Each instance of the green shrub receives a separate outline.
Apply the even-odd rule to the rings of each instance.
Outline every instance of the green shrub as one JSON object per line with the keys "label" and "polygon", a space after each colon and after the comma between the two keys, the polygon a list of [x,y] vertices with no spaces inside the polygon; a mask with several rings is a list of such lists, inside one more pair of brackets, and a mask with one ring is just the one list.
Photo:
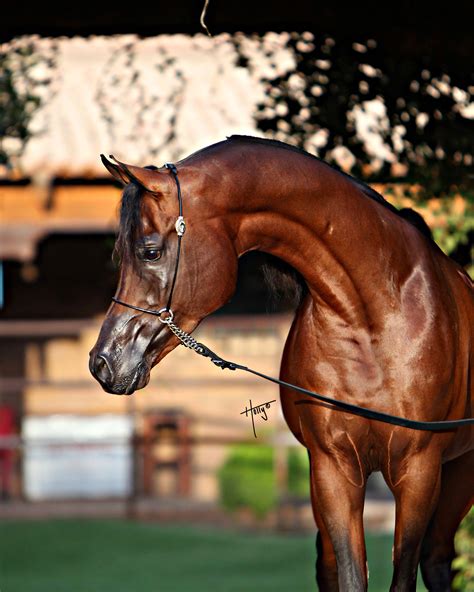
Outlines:
{"label": "green shrub", "polygon": [[309,464],[307,451],[302,448],[291,448],[288,453],[288,492],[293,495],[298,497],[305,498],[309,497],[310,493]]}
{"label": "green shrub", "polygon": [[459,571],[454,580],[453,585],[453,589],[465,592],[474,592],[474,506],[463,521],[456,536],[456,547],[458,556],[453,563],[453,567]]}
{"label": "green shrub", "polygon": [[227,460],[218,472],[221,502],[225,509],[232,511],[245,507],[251,508],[257,517],[262,517],[276,505],[276,483],[273,468],[273,449],[269,446],[238,445],[233,447]]}
{"label": "green shrub", "polygon": [[[240,508],[250,508],[257,517],[262,518],[277,505],[277,486],[274,465],[274,456],[273,447],[266,445],[237,445],[232,447],[228,457],[218,472],[218,478],[221,502],[224,508],[230,511],[234,511]],[[307,455],[303,449],[291,449],[288,456],[288,493],[306,498],[309,494],[309,479]]]}

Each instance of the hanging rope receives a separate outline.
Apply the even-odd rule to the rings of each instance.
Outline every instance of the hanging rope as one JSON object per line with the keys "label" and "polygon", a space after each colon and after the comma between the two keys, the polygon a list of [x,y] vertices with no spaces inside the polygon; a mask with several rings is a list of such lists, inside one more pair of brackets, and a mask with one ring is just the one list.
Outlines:
{"label": "hanging rope", "polygon": [[209,3],[209,0],[205,0],[205,1],[201,14],[200,19],[200,23],[202,27],[206,32],[209,37],[213,37],[212,36],[205,22],[205,20]]}

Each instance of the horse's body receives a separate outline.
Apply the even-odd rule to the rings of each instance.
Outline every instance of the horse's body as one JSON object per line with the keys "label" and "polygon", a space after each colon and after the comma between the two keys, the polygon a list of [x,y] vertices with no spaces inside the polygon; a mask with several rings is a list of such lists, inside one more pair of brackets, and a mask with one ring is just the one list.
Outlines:
{"label": "horse's body", "polygon": [[[199,152],[176,164],[183,189],[187,225],[173,306],[178,324],[188,331],[227,300],[235,288],[238,256],[255,249],[278,256],[302,274],[308,290],[298,309],[284,351],[280,378],[333,397],[387,413],[427,421],[472,417],[471,346],[474,313],[472,285],[461,269],[372,190],[304,153],[274,142],[235,137]],[[450,590],[454,532],[474,500],[474,442],[472,426],[439,433],[416,431],[359,418],[281,388],[281,400],[285,418],[292,432],[309,451],[313,510],[318,529],[317,579],[321,590],[359,591],[368,587],[362,515],[366,482],[370,472],[381,470],[396,500],[393,590],[415,590],[418,562],[429,590]],[[176,249],[172,226],[177,211],[172,175],[164,169],[152,170],[108,164],[109,171],[123,181],[141,185],[141,227],[126,228],[134,206],[130,196],[123,201],[121,243],[124,251],[118,298],[147,308],[164,306]],[[147,384],[150,369],[177,345],[177,340],[158,322],[114,304],[109,310],[97,343],[91,354],[91,369],[108,392],[128,393]],[[145,244],[163,252],[161,261],[139,261],[125,243]]]}

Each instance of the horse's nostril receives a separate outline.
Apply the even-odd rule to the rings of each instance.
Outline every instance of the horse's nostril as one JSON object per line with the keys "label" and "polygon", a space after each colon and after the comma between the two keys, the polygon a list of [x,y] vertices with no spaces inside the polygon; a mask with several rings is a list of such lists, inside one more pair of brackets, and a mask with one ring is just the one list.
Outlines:
{"label": "horse's nostril", "polygon": [[102,354],[98,354],[96,358],[94,366],[94,374],[100,381],[104,382],[108,382],[111,378],[112,374],[106,357]]}

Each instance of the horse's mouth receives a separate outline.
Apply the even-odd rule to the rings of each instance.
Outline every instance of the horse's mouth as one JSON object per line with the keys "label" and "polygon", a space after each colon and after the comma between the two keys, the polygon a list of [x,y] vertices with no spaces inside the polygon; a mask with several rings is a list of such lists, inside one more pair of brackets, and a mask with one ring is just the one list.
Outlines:
{"label": "horse's mouth", "polygon": [[100,383],[104,391],[110,394],[117,395],[132,395],[137,390],[144,388],[148,383],[150,379],[150,370],[145,362],[141,362],[137,367],[135,372],[131,377],[127,377],[114,384],[106,384],[102,382]]}

